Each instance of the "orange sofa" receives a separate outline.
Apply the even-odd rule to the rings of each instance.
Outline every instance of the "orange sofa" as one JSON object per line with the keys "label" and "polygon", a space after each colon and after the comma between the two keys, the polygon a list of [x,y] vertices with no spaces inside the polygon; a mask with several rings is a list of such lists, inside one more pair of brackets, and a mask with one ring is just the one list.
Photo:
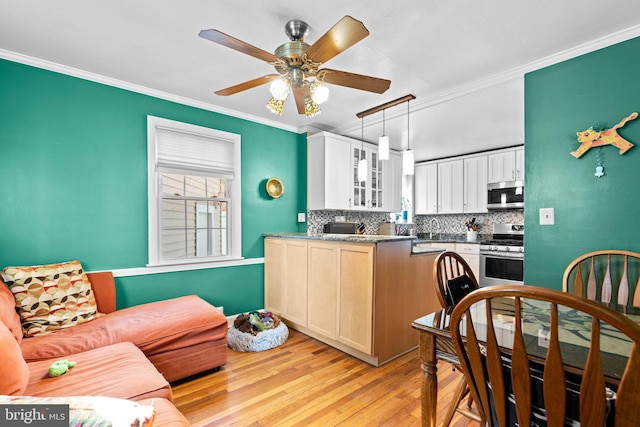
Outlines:
{"label": "orange sofa", "polygon": [[[187,296],[116,310],[114,278],[110,272],[87,273],[101,316],[90,321],[39,336],[23,337],[19,317],[15,310],[15,303],[12,293],[3,283],[0,288],[0,346],[3,362],[0,367],[0,395],[40,396],[45,397],[70,396],[104,396],[132,400],[145,404],[153,403],[156,413],[155,425],[190,425],[171,403],[172,396],[169,382],[223,366],[226,362],[226,343],[227,321],[224,315],[214,307],[197,296]],[[76,365],[66,375],[48,378],[48,369],[52,362],[62,359],[75,361]]]}

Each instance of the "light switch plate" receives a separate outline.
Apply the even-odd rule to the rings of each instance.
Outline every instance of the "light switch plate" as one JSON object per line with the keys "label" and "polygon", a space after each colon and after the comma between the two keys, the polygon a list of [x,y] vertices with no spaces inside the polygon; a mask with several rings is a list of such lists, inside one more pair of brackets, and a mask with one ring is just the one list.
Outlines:
{"label": "light switch plate", "polygon": [[540,225],[554,225],[554,208],[540,208],[539,212],[540,214]]}
{"label": "light switch plate", "polygon": [[300,223],[302,223],[306,221],[306,217],[305,213],[298,213],[297,216],[297,221]]}

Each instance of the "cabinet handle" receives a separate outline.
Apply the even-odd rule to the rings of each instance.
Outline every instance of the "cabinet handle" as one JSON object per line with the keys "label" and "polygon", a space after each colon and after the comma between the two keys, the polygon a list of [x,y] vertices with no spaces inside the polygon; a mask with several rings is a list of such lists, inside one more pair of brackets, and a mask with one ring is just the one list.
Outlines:
{"label": "cabinet handle", "polygon": [[512,179],[515,179],[515,173],[512,169]]}
{"label": "cabinet handle", "polygon": [[348,207],[351,207],[351,198],[349,198],[348,201]]}

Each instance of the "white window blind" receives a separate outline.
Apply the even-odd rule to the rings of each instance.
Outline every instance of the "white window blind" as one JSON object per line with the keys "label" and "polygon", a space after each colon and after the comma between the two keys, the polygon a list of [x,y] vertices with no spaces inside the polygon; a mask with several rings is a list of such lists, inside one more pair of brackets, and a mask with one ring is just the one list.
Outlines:
{"label": "white window blind", "polygon": [[190,132],[178,131],[159,126],[156,129],[156,159],[158,168],[176,168],[199,173],[212,173],[227,179],[233,179],[235,162],[234,156],[235,150],[233,141],[205,136]]}

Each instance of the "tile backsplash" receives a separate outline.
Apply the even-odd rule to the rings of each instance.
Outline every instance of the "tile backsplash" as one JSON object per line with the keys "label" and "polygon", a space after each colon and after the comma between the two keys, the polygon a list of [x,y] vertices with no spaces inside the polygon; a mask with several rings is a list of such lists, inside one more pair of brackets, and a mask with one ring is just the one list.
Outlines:
{"label": "tile backsplash", "polygon": [[[439,233],[462,233],[466,231],[465,222],[475,218],[479,234],[492,234],[492,224],[499,223],[524,223],[524,213],[522,209],[489,211],[488,213],[460,214],[418,215],[414,217],[413,224],[400,224],[400,234],[409,234],[409,229],[415,229],[417,233],[426,233],[431,231]],[[336,217],[344,217],[344,221],[362,223],[365,227],[365,234],[378,234],[378,224],[385,222],[389,222],[391,217],[388,213],[337,211],[311,211],[307,211],[307,232],[312,233],[322,233],[324,224],[336,220]],[[434,218],[438,221],[436,226],[434,222],[434,230],[430,230],[430,225]]]}

